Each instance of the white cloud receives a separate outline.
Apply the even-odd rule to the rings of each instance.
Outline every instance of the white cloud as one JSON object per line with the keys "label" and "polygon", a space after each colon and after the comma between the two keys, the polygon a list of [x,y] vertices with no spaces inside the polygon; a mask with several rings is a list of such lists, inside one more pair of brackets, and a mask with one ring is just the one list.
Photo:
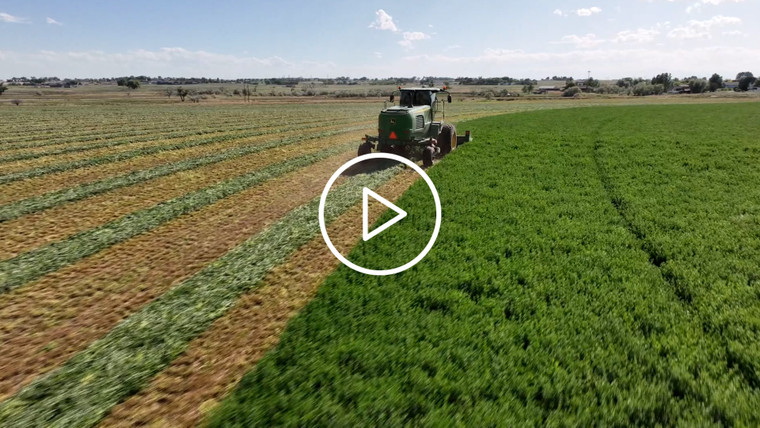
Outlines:
{"label": "white cloud", "polygon": [[688,14],[701,12],[702,8],[702,3],[697,2],[692,5],[691,5],[686,8],[686,13]]}
{"label": "white cloud", "polygon": [[660,34],[660,30],[654,29],[655,28],[647,29],[640,28],[636,30],[627,30],[616,33],[618,34],[612,40],[613,42],[618,43],[641,43],[650,42],[654,40],[656,36]]}
{"label": "white cloud", "polygon": [[25,18],[20,17],[12,15],[9,14],[4,12],[0,12],[0,22],[13,23],[29,23],[29,21]]}
{"label": "white cloud", "polygon": [[63,24],[60,22],[52,18],[48,17],[46,19],[46,23],[49,24],[62,26]]}
{"label": "white cloud", "polygon": [[398,75],[399,60],[409,75],[438,75],[442,68],[448,70],[447,74],[466,76],[501,76],[507,68],[511,75],[537,78],[551,74],[585,76],[587,70],[593,70],[594,77],[602,79],[630,76],[651,77],[665,70],[677,76],[708,76],[716,72],[722,75],[734,76],[739,70],[751,70],[760,54],[760,47],[743,47],[732,44],[709,46],[700,45],[683,47],[649,45],[636,48],[621,44],[611,44],[589,49],[575,49],[571,47],[562,51],[531,51],[500,49],[489,49],[479,52],[464,49],[448,52],[427,53],[421,50],[394,58],[398,61],[367,61],[359,64],[337,65],[331,62],[300,61],[278,56],[259,58],[248,55],[232,55],[203,51],[191,51],[180,47],[151,50],[142,50],[108,53],[100,51],[51,51],[19,52],[0,49],[3,72],[8,76],[55,75],[61,77],[79,78],[128,75],[201,76],[228,78],[261,78],[284,75],[325,77],[338,75],[380,77]]}
{"label": "white cloud", "polygon": [[707,4],[715,5],[719,5],[725,3],[739,3],[745,1],[743,0],[702,0],[702,3]]}
{"label": "white cloud", "polygon": [[587,34],[583,36],[574,35],[576,34],[563,36],[560,41],[553,43],[567,44],[571,44],[578,48],[589,48],[594,47],[606,41],[602,39],[598,39],[596,35],[592,33]]}
{"label": "white cloud", "polygon": [[430,37],[429,35],[422,32],[404,32],[402,37],[406,40],[414,41],[419,40],[429,39]]}
{"label": "white cloud", "polygon": [[[394,22],[392,17],[382,9],[378,9],[375,13],[377,18],[369,25],[369,28],[394,32],[397,33],[402,31]],[[430,34],[418,31],[404,31],[402,34],[402,39],[396,43],[408,50],[413,49],[414,47],[414,42],[431,38]],[[433,24],[428,24],[428,28],[434,28]]]}
{"label": "white cloud", "polygon": [[685,9],[688,14],[695,13],[701,13],[703,5],[710,5],[717,6],[722,4],[731,3],[740,3],[745,0],[699,0]]}
{"label": "white cloud", "polygon": [[584,17],[589,16],[603,12],[602,11],[602,9],[598,7],[594,6],[595,7],[577,9],[575,12],[577,16],[582,16]]}
{"label": "white cloud", "polygon": [[687,24],[673,28],[668,34],[668,38],[679,39],[691,39],[712,38],[712,33],[714,28],[740,24],[742,23],[742,19],[735,17],[729,17],[721,15],[718,15],[708,20],[690,20]]}
{"label": "white cloud", "polygon": [[760,55],[760,48],[714,46],[677,49],[669,47],[654,48],[570,50],[563,52],[528,52],[521,50],[487,49],[478,55],[468,56],[454,56],[442,54],[428,54],[412,55],[402,58],[405,65],[417,75],[432,75],[443,65],[453,74],[467,76],[497,76],[503,74],[503,69],[508,68],[513,75],[538,77],[554,74],[585,76],[587,70],[594,70],[594,76],[603,79],[627,76],[651,77],[665,70],[674,75],[710,75],[715,72],[724,75],[733,75],[738,70],[751,69],[754,59]]}
{"label": "white cloud", "polygon": [[[746,0],[697,0],[697,3],[715,5],[715,6],[728,3],[741,3],[745,1]],[[681,0],[666,0],[671,3],[680,1]],[[655,0],[644,0],[650,3],[655,2]]]}
{"label": "white cloud", "polygon": [[382,9],[380,9],[375,12],[377,18],[368,27],[380,30],[386,30],[394,32],[398,32],[399,30],[395,23],[393,22],[393,18]]}
{"label": "white cloud", "polygon": [[552,13],[555,15],[560,16],[566,16],[566,15],[563,11],[559,9],[555,9]]}
{"label": "white cloud", "polygon": [[112,53],[100,51],[56,51],[46,50],[29,53],[21,53],[13,51],[0,51],[0,55],[3,59],[3,71],[11,75],[56,75],[60,77],[97,77],[133,74],[172,76],[217,76],[221,78],[256,77],[267,77],[283,75],[319,76],[336,75],[336,66],[333,62],[291,61],[279,56],[262,57],[242,56],[204,51],[193,51],[178,47],[168,47],[155,50],[140,49],[131,51]]}
{"label": "white cloud", "polygon": [[376,52],[373,52],[375,58],[381,59],[383,56],[381,52],[374,51]]}
{"label": "white cloud", "polygon": [[425,33],[416,31],[417,32],[403,32],[403,39],[397,43],[407,49],[413,49],[413,42],[421,40],[430,39],[430,35]]}

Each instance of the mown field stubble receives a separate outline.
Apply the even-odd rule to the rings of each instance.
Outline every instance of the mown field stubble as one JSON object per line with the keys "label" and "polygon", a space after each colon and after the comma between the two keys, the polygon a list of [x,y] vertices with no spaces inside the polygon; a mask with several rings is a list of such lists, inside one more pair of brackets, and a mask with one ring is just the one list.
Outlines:
{"label": "mown field stubble", "polygon": [[[696,105],[593,108],[598,104],[652,104],[651,100],[612,99],[456,102],[446,107],[451,122],[526,110],[589,108],[516,114],[468,122],[476,139],[429,170],[444,202],[444,222],[439,242],[425,261],[408,272],[380,280],[340,268],[324,245],[316,223],[316,200],[331,173],[355,154],[361,135],[373,133],[382,101],[337,101],[181,104],[138,98],[103,104],[88,100],[0,107],[8,119],[0,147],[0,426],[181,425],[229,421],[249,424],[342,422],[433,423],[438,420],[483,421],[604,421],[635,424],[656,421],[754,423],[758,405],[758,243],[755,121],[759,104],[703,99],[662,99]],[[357,248],[360,187],[369,186],[413,211],[426,200],[410,172],[394,168],[340,179],[334,195],[329,227],[343,252],[372,265],[395,264],[405,248],[416,251],[423,236],[412,229],[426,216],[414,216]],[[717,117],[733,126],[723,131],[709,123]]]}

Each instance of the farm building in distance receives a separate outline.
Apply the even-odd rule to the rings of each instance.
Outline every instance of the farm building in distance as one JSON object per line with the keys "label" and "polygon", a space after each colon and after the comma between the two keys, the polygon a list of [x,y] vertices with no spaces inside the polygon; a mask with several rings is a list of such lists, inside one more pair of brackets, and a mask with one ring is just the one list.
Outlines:
{"label": "farm building in distance", "polygon": [[540,86],[534,90],[533,93],[536,94],[545,94],[551,92],[561,92],[564,90],[563,89],[557,86]]}

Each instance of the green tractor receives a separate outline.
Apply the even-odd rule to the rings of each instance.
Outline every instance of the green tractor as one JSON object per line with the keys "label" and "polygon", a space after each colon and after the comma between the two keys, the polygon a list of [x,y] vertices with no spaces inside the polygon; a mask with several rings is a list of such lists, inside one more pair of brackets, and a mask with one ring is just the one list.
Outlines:
{"label": "green tractor", "polygon": [[379,114],[378,123],[378,137],[366,135],[358,149],[358,157],[375,151],[397,154],[409,158],[422,158],[424,167],[432,166],[434,157],[444,156],[461,144],[470,141],[470,132],[466,131],[465,136],[458,137],[454,125],[434,120],[438,114],[445,119],[445,101],[437,99],[439,95],[446,94],[446,101],[451,104],[451,95],[446,89],[428,88],[400,88],[390,95],[390,102],[394,103],[395,95],[400,95],[399,104],[384,108]]}

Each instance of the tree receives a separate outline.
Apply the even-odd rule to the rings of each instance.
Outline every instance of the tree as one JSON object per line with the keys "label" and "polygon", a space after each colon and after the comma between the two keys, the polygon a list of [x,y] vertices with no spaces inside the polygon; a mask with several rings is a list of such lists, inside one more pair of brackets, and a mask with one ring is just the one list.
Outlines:
{"label": "tree", "polygon": [[651,85],[655,85],[659,84],[663,86],[665,92],[669,91],[673,86],[673,81],[672,77],[670,73],[662,73],[655,76],[651,81]]}
{"label": "tree", "polygon": [[659,95],[664,92],[664,88],[663,84],[651,84],[645,81],[643,81],[635,84],[632,90],[633,95],[638,96]]}
{"label": "tree", "polygon": [[127,86],[128,79],[126,78],[121,78],[117,79],[117,86]]}
{"label": "tree", "polygon": [[695,79],[691,80],[688,83],[691,93],[702,93],[707,91],[709,86],[708,82],[703,79]]}
{"label": "tree", "polygon": [[621,88],[629,88],[635,85],[638,82],[634,82],[634,79],[631,77],[626,77],[622,79],[619,79],[616,83],[617,86]]}
{"label": "tree", "polygon": [[735,80],[738,81],[739,81],[746,77],[750,77],[750,78],[754,77],[753,73],[748,71],[744,71],[746,72],[742,72],[738,73]]}
{"label": "tree", "polygon": [[722,76],[716,73],[714,73],[710,78],[708,82],[709,86],[709,91],[714,92],[723,87],[724,83]]}
{"label": "tree", "polygon": [[534,85],[532,84],[527,84],[529,85],[524,85],[522,88],[522,92],[527,94],[532,93],[534,89]]}
{"label": "tree", "polygon": [[172,96],[173,92],[173,90],[169,88],[164,91],[165,95],[169,98]]}
{"label": "tree", "polygon": [[569,80],[566,80],[564,89],[566,90],[567,89],[571,87],[575,87],[577,86],[574,80],[571,79],[567,79]]}
{"label": "tree", "polygon": [[579,87],[574,85],[563,91],[562,96],[565,97],[570,97],[579,96],[582,91]]}
{"label": "tree", "polygon": [[132,90],[135,90],[139,88],[140,86],[140,81],[139,81],[135,79],[131,79],[127,81],[125,85],[126,87]]}
{"label": "tree", "polygon": [[180,97],[182,102],[186,101],[185,100],[185,97],[189,94],[189,90],[185,89],[180,86],[180,87],[177,88],[177,95]]}
{"label": "tree", "polygon": [[594,88],[598,88],[600,85],[600,81],[593,78],[594,77],[589,77],[586,83],[587,87]]}
{"label": "tree", "polygon": [[742,72],[737,75],[738,85],[738,89],[741,91],[747,91],[752,84],[757,80],[751,72]]}
{"label": "tree", "polygon": [[0,95],[1,95],[9,88],[3,84],[5,83],[0,83]]}

